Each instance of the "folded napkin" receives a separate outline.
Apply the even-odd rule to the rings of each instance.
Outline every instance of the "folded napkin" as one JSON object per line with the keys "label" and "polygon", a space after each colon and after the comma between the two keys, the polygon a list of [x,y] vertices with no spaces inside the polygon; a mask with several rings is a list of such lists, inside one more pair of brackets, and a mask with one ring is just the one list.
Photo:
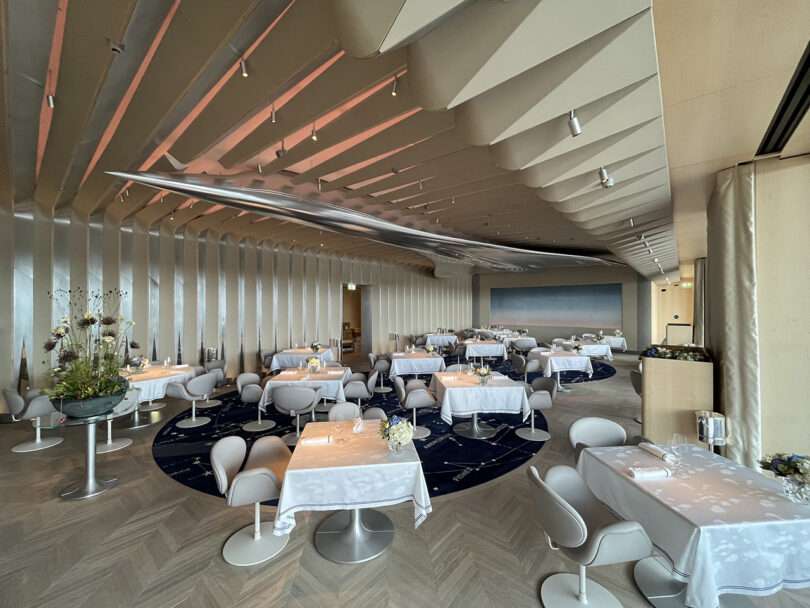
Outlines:
{"label": "folded napkin", "polygon": [[302,438],[299,442],[299,444],[304,445],[327,445],[332,443],[332,439],[331,435],[325,435],[327,436],[322,436]]}
{"label": "folded napkin", "polygon": [[329,375],[342,375],[344,374],[344,370],[340,369],[336,369],[332,370],[328,370],[325,372]]}
{"label": "folded napkin", "polygon": [[398,357],[403,356],[407,353],[401,352],[393,352],[392,355]]}
{"label": "folded napkin", "polygon": [[630,476],[634,479],[641,481],[657,480],[671,478],[671,471],[665,467],[630,467],[629,470]]}
{"label": "folded napkin", "polygon": [[352,428],[353,433],[359,433],[363,431],[364,429],[364,420],[361,418],[356,418],[354,421],[353,430]]}
{"label": "folded napkin", "polygon": [[677,461],[677,457],[656,445],[648,442],[640,442],[638,447],[653,456],[668,463],[673,463]]}

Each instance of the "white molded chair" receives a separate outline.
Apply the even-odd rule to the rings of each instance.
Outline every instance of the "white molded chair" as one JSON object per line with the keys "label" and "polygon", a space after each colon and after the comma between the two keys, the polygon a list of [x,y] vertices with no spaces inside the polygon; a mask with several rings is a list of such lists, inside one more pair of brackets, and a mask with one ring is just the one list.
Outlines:
{"label": "white molded chair", "polygon": [[[101,454],[113,452],[130,446],[134,441],[130,438],[125,438],[113,439],[112,434],[112,418],[108,418],[106,422],[106,440],[101,442],[96,443],[96,453]],[[117,415],[124,415],[133,412],[139,404],[140,388],[131,388],[127,390],[123,399],[112,411]]]}
{"label": "white molded chair", "polygon": [[525,356],[531,349],[537,346],[536,340],[533,338],[524,337],[513,340],[511,343],[514,349],[518,351]]}
{"label": "white molded chair", "polygon": [[603,586],[587,578],[587,567],[638,561],[649,556],[652,550],[651,541],[640,524],[636,522],[618,520],[592,494],[575,469],[565,466],[553,466],[542,480],[535,466],[531,466],[527,471],[536,505],[536,516],[543,528],[551,548],[560,551],[579,566],[579,576],[560,572],[545,579],[541,587],[541,600],[545,608],[573,608],[588,605],[600,608],[621,608],[621,604],[615,596]]}
{"label": "white molded chair", "polygon": [[450,372],[462,372],[470,370],[470,365],[466,364],[453,364],[447,367],[446,367],[445,371]]}
{"label": "white molded chair", "polygon": [[384,410],[378,407],[372,407],[363,412],[362,418],[365,420],[378,420],[387,421],[388,419],[387,415]]}
{"label": "white molded chair", "polygon": [[3,393],[12,418],[15,422],[23,420],[33,420],[35,432],[35,439],[12,446],[12,452],[19,453],[25,453],[53,447],[63,442],[63,437],[55,437],[43,438],[41,434],[41,418],[50,416],[57,411],[46,395],[40,395],[38,391],[29,391],[24,398],[16,390],[3,389]]}
{"label": "white molded chair", "polygon": [[257,408],[257,420],[242,425],[242,429],[248,432],[261,432],[273,429],[276,425],[276,422],[272,420],[262,420],[262,409],[259,405],[263,395],[263,390],[260,377],[254,373],[242,373],[237,376],[236,381],[236,386],[242,403],[250,405],[255,404]]}
{"label": "white molded chair", "polygon": [[582,450],[589,447],[604,447],[625,445],[627,436],[623,427],[617,423],[607,419],[596,417],[585,417],[577,420],[572,424],[569,430],[569,440],[576,452],[577,460]]}
{"label": "white molded chair", "polygon": [[209,372],[188,381],[185,385],[181,383],[171,383],[166,386],[166,396],[192,402],[192,412],[191,417],[179,421],[176,426],[179,428],[195,428],[209,423],[212,420],[206,416],[196,417],[197,402],[207,400],[209,394],[214,390],[217,379],[217,374]]}
{"label": "white molded chair", "polygon": [[384,377],[389,371],[391,366],[390,361],[384,358],[380,357],[373,353],[369,353],[368,357],[370,364],[370,369],[379,373],[380,385],[374,389],[374,393],[388,393],[392,391],[392,389],[384,385]]}
{"label": "white molded chair", "polygon": [[535,373],[541,370],[541,361],[538,359],[531,359],[527,360],[525,356],[514,353],[510,357],[510,361],[512,365],[512,369],[518,373],[522,373],[524,376],[524,382],[528,382],[528,373]]}
{"label": "white molded chair", "polygon": [[330,422],[354,420],[362,417],[362,412],[359,405],[348,402],[338,402],[331,407],[328,414],[328,419]]}
{"label": "white molded chair", "polygon": [[346,399],[356,399],[359,406],[363,399],[371,399],[374,395],[375,386],[379,372],[372,371],[365,382],[351,379],[344,386],[344,394]]}
{"label": "white molded chair", "polygon": [[300,414],[311,413],[313,422],[315,414],[314,410],[320,399],[320,389],[300,386],[282,385],[272,390],[272,399],[277,412],[295,417],[296,423],[295,432],[288,433],[282,437],[285,444],[292,446],[296,445],[300,435]]}
{"label": "white molded chair", "polygon": [[528,441],[542,442],[547,441],[551,438],[550,434],[544,430],[535,428],[535,410],[545,410],[551,408],[557,392],[557,385],[555,379],[551,378],[537,378],[532,383],[531,387],[532,392],[529,396],[529,405],[531,409],[531,424],[530,428],[521,428],[516,431],[516,435],[521,438]]}
{"label": "white molded chair", "polygon": [[278,498],[291,454],[289,449],[280,438],[273,436],[261,437],[253,443],[244,468],[240,471],[247,449],[245,440],[237,436],[229,436],[217,441],[212,448],[210,458],[219,491],[225,496],[228,506],[254,505],[254,523],[239,530],[230,536],[223,547],[222,554],[225,561],[233,566],[250,566],[265,562],[279,554],[287,544],[289,536],[274,536],[272,522],[261,523],[261,502]]}
{"label": "white molded chair", "polygon": [[436,404],[436,398],[425,388],[416,388],[407,392],[403,380],[397,376],[394,379],[396,393],[402,407],[413,411],[413,439],[425,439],[431,435],[431,431],[429,428],[417,425],[416,421],[417,409],[428,408],[433,408]]}

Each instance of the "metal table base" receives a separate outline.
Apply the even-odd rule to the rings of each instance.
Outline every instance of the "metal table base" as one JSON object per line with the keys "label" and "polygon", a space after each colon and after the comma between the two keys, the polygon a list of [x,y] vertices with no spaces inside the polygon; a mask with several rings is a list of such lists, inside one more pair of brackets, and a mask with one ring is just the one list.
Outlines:
{"label": "metal table base", "polygon": [[96,477],[96,422],[85,424],[86,430],[86,443],[85,476],[83,484],[73,486],[63,489],[60,493],[60,497],[66,500],[80,500],[99,495],[118,484],[118,480],[116,478],[105,480],[98,480]]}
{"label": "metal table base", "polygon": [[136,430],[150,426],[162,420],[162,414],[158,411],[141,411],[139,404],[132,413],[130,424],[124,427],[125,428],[131,430]]}
{"label": "metal table base", "polygon": [[497,433],[498,429],[486,423],[479,423],[478,418],[478,412],[472,414],[472,421],[459,423],[453,426],[453,432],[464,437],[476,439],[487,439],[492,437]]}
{"label": "metal table base", "polygon": [[390,518],[380,511],[369,509],[357,509],[349,511],[339,511],[325,518],[319,525],[315,532],[314,543],[319,554],[330,561],[343,564],[356,564],[372,560],[382,554],[392,542],[394,535],[394,525]]}

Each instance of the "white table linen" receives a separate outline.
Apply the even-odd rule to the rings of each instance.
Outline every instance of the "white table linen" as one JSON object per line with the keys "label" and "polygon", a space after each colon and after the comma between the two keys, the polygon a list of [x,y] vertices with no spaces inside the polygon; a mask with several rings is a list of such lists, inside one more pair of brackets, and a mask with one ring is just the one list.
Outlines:
{"label": "white table linen", "polygon": [[444,358],[437,354],[430,354],[425,352],[405,353],[396,352],[391,354],[390,360],[391,366],[389,372],[390,376],[425,374],[430,374],[444,370],[446,366]]}
{"label": "white table linen", "polygon": [[685,605],[695,608],[717,608],[720,594],[770,595],[784,588],[810,587],[810,506],[795,504],[780,495],[780,482],[696,446],[682,446],[681,467],[674,468],[674,478],[645,481],[630,479],[629,467],[661,467],[661,460],[636,447],[618,447],[584,449],[578,465],[579,471],[594,495],[624,519],[640,522],[657,548],[669,559],[675,578],[687,583]]}
{"label": "white table linen", "polygon": [[512,343],[519,339],[526,340],[531,342],[531,348],[537,348],[538,346],[536,339],[530,336],[518,336],[513,336],[505,337],[501,338],[502,343],[504,344],[505,348],[509,349],[511,347]]}
{"label": "white table linen", "polygon": [[333,350],[329,348],[322,348],[315,354],[309,347],[303,348],[294,348],[281,351],[274,355],[271,362],[271,372],[280,369],[297,367],[302,361],[305,362],[312,357],[316,357],[323,363],[336,360]]}
{"label": "white table linen", "polygon": [[591,357],[600,357],[605,358],[608,360],[613,360],[613,356],[611,348],[609,344],[604,344],[583,342],[579,344],[580,350],[580,354]]}
{"label": "white table linen", "polygon": [[506,348],[503,343],[493,340],[482,341],[468,340],[465,343],[465,357],[468,359],[479,357],[495,357],[506,358]]}
{"label": "white table linen", "polygon": [[160,399],[165,396],[166,386],[171,383],[184,383],[195,377],[194,369],[187,365],[176,365],[167,367],[159,366],[153,366],[142,372],[132,373],[128,376],[129,383],[132,388],[141,389],[138,398],[141,403]]}
{"label": "white table linen", "polygon": [[[432,510],[430,499],[420,459],[412,442],[395,452],[390,451],[386,441],[379,436],[379,421],[365,421],[361,432],[353,433],[354,421],[339,422],[311,422],[306,425],[286,471],[276,513],[274,535],[288,535],[295,526],[295,513],[299,511],[321,511],[372,508],[413,501],[414,507],[415,527],[419,526]],[[320,445],[306,445],[305,440],[326,435],[331,436],[331,443]]]}
{"label": "white table linen", "polygon": [[604,336],[604,342],[610,346],[614,350],[622,350],[623,352],[627,350],[627,342],[625,336]]}
{"label": "white table linen", "polygon": [[487,384],[481,385],[477,376],[460,372],[441,372],[433,375],[430,386],[441,406],[441,418],[450,425],[454,416],[467,416],[473,413],[501,413],[522,414],[524,421],[531,413],[524,385],[496,372],[491,377]]}
{"label": "white table linen", "polygon": [[580,371],[586,373],[590,378],[593,374],[593,369],[591,361],[589,357],[572,352],[563,351],[557,352],[539,352],[536,358],[540,360],[543,368],[543,376],[550,377],[555,373],[569,371]]}
{"label": "white table linen", "polygon": [[459,340],[455,334],[427,334],[426,339],[426,344],[441,348],[449,346],[455,346]]}
{"label": "white table linen", "polygon": [[339,401],[345,401],[344,382],[351,377],[351,369],[347,367],[341,368],[324,368],[312,374],[308,369],[293,368],[284,370],[269,379],[265,385],[259,407],[264,408],[272,402],[272,390],[281,386],[290,385],[319,388],[321,398]]}

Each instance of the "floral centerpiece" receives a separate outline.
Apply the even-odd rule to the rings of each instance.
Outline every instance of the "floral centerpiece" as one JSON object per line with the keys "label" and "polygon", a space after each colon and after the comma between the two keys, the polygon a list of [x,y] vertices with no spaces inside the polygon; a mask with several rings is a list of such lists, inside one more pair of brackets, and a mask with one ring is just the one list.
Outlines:
{"label": "floral centerpiece", "polygon": [[711,358],[708,352],[703,347],[685,347],[673,346],[669,347],[657,345],[653,345],[641,352],[640,357],[656,358],[663,359],[670,359],[684,361],[709,362]]}
{"label": "floral centerpiece", "polygon": [[425,351],[429,353],[433,353],[435,350],[435,346],[431,344],[427,344],[425,347]]}
{"label": "floral centerpiece", "polygon": [[310,349],[316,353],[320,351],[321,345],[319,342],[315,341],[310,344]]}
{"label": "floral centerpiece", "polygon": [[[51,370],[53,385],[44,392],[54,401],[59,401],[62,412],[70,417],[92,417],[110,412],[123,398],[127,389],[127,380],[120,375],[120,369],[125,363],[125,353],[129,347],[138,348],[137,342],[127,342],[127,333],[134,324],[117,314],[122,291],[91,292],[88,297],[83,290],[58,290],[51,298],[65,301],[69,310],[74,311],[87,310],[83,314],[74,312],[61,319],[44,345],[46,353],[56,353],[58,365]],[[113,311],[104,315],[103,310]]]}
{"label": "floral centerpiece", "polygon": [[319,371],[321,367],[321,360],[317,357],[312,357],[307,360],[307,366],[310,372],[315,373]]}
{"label": "floral centerpiece", "polygon": [[474,369],[474,373],[478,378],[481,385],[485,385],[488,381],[492,374],[491,369],[487,366],[482,366]]}
{"label": "floral centerpiece", "polygon": [[411,442],[413,435],[413,428],[410,422],[404,418],[397,416],[392,416],[389,420],[381,421],[380,428],[380,436],[388,442],[389,449],[392,451],[399,451],[401,447]]}
{"label": "floral centerpiece", "polygon": [[622,330],[618,329],[615,329],[614,331],[614,335],[617,337],[622,337],[623,335],[623,334]]}
{"label": "floral centerpiece", "polygon": [[770,471],[782,479],[784,495],[793,502],[810,504],[810,456],[797,454],[777,453],[760,460],[759,464],[764,470]]}

